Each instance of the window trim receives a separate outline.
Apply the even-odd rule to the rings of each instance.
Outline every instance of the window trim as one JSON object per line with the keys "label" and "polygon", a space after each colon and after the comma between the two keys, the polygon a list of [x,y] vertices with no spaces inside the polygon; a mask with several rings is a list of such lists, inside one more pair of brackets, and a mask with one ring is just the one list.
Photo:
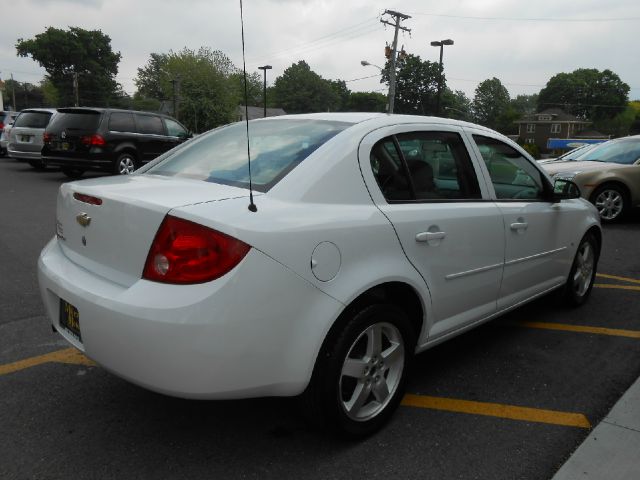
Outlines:
{"label": "window trim", "polygon": [[[493,135],[489,132],[474,128],[470,128],[466,132],[470,140],[473,144],[472,148],[477,161],[482,171],[486,186],[489,189],[490,201],[498,203],[500,202],[513,203],[555,203],[553,199],[553,184],[544,170],[530,156],[523,148],[511,141],[506,141],[498,135]],[[497,141],[499,141],[512,148],[516,151],[532,165],[540,174],[543,185],[543,198],[529,199],[520,199],[498,198],[489,172],[483,157],[475,140],[476,136],[488,138]]]}
{"label": "window trim", "polygon": [[[479,176],[481,172],[476,171],[476,166],[462,131],[451,130],[447,129],[418,129],[393,133],[383,136],[374,142],[370,149],[370,153],[378,143],[390,138],[392,141],[397,154],[401,162],[401,166],[404,175],[408,180],[409,189],[412,198],[395,200],[387,198],[381,188],[374,174],[373,175],[374,183],[378,188],[382,197],[387,204],[411,204],[434,203],[456,203],[491,202],[491,199],[484,199],[483,194],[482,183]],[[471,175],[475,178],[480,197],[476,198],[416,198],[415,188],[412,175],[409,170],[407,161],[399,144],[398,135],[412,134],[410,133],[452,133],[458,136],[460,141],[460,146],[466,151],[468,161],[465,167],[466,176]],[[464,188],[468,189],[469,185],[465,185]]]}

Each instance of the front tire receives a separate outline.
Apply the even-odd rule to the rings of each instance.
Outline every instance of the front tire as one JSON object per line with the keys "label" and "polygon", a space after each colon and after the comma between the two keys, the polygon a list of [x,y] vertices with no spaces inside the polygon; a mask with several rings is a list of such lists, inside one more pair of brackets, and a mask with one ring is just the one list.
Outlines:
{"label": "front tire", "polygon": [[626,213],[628,202],[626,192],[620,187],[616,185],[603,185],[594,192],[591,197],[591,201],[596,207],[603,222],[613,222],[622,218]]}
{"label": "front tire", "polygon": [[320,353],[311,382],[305,394],[307,402],[307,412],[313,420],[333,430],[351,437],[362,437],[376,432],[390,419],[403,397],[407,374],[415,348],[415,336],[408,318],[404,311],[394,305],[374,304],[360,309],[353,314],[335,338],[329,340]]}
{"label": "front tire", "polygon": [[576,253],[571,270],[564,289],[564,300],[570,306],[578,306],[583,304],[587,299],[592,289],[596,273],[599,256],[599,244],[595,236],[591,233],[587,233],[581,241]]}

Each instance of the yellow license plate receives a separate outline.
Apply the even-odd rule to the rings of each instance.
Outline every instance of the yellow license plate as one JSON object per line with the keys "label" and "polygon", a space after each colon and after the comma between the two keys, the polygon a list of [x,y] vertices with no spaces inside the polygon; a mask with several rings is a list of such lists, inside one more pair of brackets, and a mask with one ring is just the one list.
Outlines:
{"label": "yellow license plate", "polygon": [[62,299],[60,299],[60,311],[59,324],[80,341],[82,341],[80,326],[79,314],[78,309],[69,303]]}

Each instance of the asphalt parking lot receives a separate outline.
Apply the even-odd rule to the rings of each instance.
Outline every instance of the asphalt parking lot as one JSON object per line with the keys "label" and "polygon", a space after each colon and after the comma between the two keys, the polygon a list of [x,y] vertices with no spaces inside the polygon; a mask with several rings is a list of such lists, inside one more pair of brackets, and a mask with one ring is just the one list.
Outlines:
{"label": "asphalt parking lot", "polygon": [[0,463],[0,479],[125,478],[271,478],[348,479],[373,478],[494,479],[549,479],[640,374],[640,255],[636,254],[640,231],[640,214],[636,213],[624,223],[604,227],[604,245],[597,281],[589,303],[576,310],[561,308],[549,296],[418,356],[403,405],[387,428],[363,442],[344,442],[309,428],[298,413],[293,399],[263,399],[217,402],[203,402],[174,399],[143,390],[109,374],[72,349],[48,326],[38,292],[35,266],[39,252],[53,234],[56,188],[67,179],[58,171],[36,172],[26,164],[4,158],[0,159]]}

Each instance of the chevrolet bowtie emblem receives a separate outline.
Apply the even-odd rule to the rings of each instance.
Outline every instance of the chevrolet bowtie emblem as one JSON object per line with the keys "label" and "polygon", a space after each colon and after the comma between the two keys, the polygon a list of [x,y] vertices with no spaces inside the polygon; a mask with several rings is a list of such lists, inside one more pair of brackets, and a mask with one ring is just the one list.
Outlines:
{"label": "chevrolet bowtie emblem", "polygon": [[81,226],[85,227],[89,226],[91,222],[91,218],[88,214],[84,213],[81,213],[76,216],[77,223],[78,222]]}

